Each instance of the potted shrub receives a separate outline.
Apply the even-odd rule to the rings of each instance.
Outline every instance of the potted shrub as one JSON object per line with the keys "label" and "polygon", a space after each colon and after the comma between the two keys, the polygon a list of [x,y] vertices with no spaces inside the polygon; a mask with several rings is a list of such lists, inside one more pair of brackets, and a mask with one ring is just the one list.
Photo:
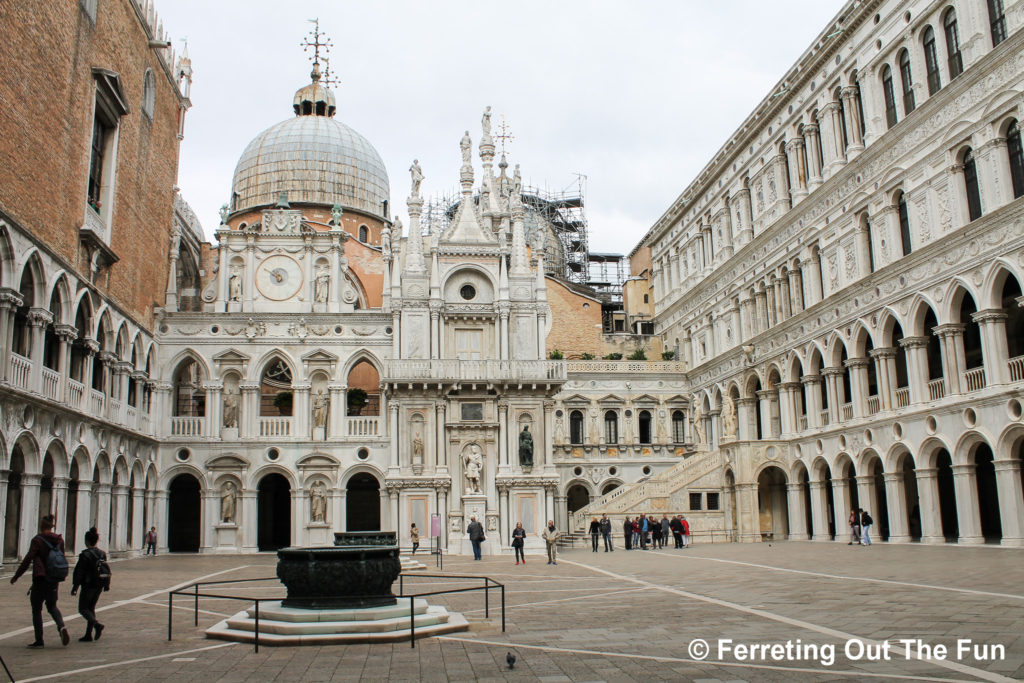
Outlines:
{"label": "potted shrub", "polygon": [[292,414],[293,400],[293,393],[290,391],[278,391],[274,398],[273,404],[278,409],[280,414],[284,416],[289,416]]}
{"label": "potted shrub", "polygon": [[593,360],[596,358],[595,354],[590,353],[588,352],[584,352],[586,353],[581,354],[580,359],[583,360]]}
{"label": "potted shrub", "polygon": [[604,360],[621,360],[624,355],[620,352],[614,352],[604,356]]}
{"label": "potted shrub", "polygon": [[554,360],[560,360],[564,359],[564,353],[557,349],[553,349],[549,354],[549,359]]}
{"label": "potted shrub", "polygon": [[628,359],[635,361],[643,361],[647,360],[645,352],[642,348],[638,348],[630,355]]}
{"label": "potted shrub", "polygon": [[662,352],[661,357],[662,355],[662,360],[667,361],[671,361],[675,359],[675,350],[671,350]]}
{"label": "potted shrub", "polygon": [[360,388],[352,388],[347,391],[347,402],[350,415],[360,415],[363,407],[367,405],[368,401],[368,395],[366,391]]}

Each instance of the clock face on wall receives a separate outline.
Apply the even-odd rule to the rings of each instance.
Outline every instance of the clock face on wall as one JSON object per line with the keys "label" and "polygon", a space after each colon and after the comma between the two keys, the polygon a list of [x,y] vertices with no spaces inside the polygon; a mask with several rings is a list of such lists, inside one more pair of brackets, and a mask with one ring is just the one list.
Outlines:
{"label": "clock face on wall", "polygon": [[280,301],[289,299],[298,293],[302,285],[302,271],[298,263],[290,257],[281,255],[277,255],[266,258],[259,266],[256,275],[256,284],[261,294],[268,299]]}

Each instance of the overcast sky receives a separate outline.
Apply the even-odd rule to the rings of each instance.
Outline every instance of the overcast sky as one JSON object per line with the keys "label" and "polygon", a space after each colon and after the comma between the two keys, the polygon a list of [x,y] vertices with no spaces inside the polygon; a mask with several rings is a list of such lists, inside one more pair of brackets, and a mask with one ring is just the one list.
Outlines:
{"label": "overcast sky", "polygon": [[293,91],[309,82],[310,64],[300,45],[316,17],[334,44],[331,56],[339,118],[366,137],[380,153],[390,174],[392,207],[404,215],[411,160],[418,157],[425,175],[424,196],[457,190],[461,135],[469,127],[476,157],[481,111],[491,104],[495,129],[504,117],[515,139],[507,147],[510,164],[520,163],[525,184],[557,190],[574,187],[579,173],[585,175],[591,251],[628,252],[840,9],[840,0],[689,0],[630,2],[516,0],[512,2],[355,2],[299,0],[157,0],[158,11],[178,50],[186,36],[195,72],[180,161],[179,185],[210,236],[218,223],[218,208],[229,199],[234,166],[248,142],[263,130],[290,116]]}

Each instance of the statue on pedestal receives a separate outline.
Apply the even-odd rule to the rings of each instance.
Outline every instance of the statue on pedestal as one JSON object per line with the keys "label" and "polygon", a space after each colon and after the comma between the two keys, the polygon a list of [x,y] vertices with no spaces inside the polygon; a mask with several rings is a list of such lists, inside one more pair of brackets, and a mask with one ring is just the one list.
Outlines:
{"label": "statue on pedestal", "polygon": [[731,397],[727,394],[723,398],[721,417],[723,426],[723,437],[732,437],[736,435],[737,429],[737,421],[734,403]]}
{"label": "statue on pedestal", "polygon": [[519,435],[519,457],[520,465],[524,467],[533,467],[533,455],[534,448],[532,436],[529,431],[529,425],[525,424]]}
{"label": "statue on pedestal", "polygon": [[411,175],[411,196],[419,197],[421,184],[424,178],[421,167],[416,159],[414,159],[413,163],[409,170]]}
{"label": "statue on pedestal", "polygon": [[467,130],[460,142],[460,146],[462,154],[463,164],[466,165],[471,165],[471,146],[472,144],[468,129]]}
{"label": "statue on pedestal", "polygon": [[228,481],[223,486],[221,490],[221,521],[224,523],[234,523],[235,519],[237,498],[237,488],[233,481]]}
{"label": "statue on pedestal", "polygon": [[226,428],[238,428],[238,393],[230,389],[226,389],[224,393],[223,404],[223,426]]}
{"label": "statue on pedestal", "polygon": [[240,269],[237,265],[230,268],[229,283],[229,301],[240,301],[242,297],[242,284],[240,272]]}
{"label": "statue on pedestal", "polygon": [[473,443],[466,448],[463,455],[463,459],[464,475],[467,483],[466,490],[467,493],[481,493],[480,482],[482,476],[483,464],[483,456],[481,448],[478,444]]}
{"label": "statue on pedestal", "polygon": [[327,420],[329,403],[329,399],[322,389],[318,391],[313,400],[312,413],[314,426],[318,428],[325,428]]}
{"label": "statue on pedestal", "polygon": [[310,491],[310,499],[311,521],[322,523],[326,522],[327,506],[327,494],[326,487],[322,481],[317,481],[312,487]]}
{"label": "statue on pedestal", "polygon": [[419,432],[416,432],[412,444],[412,462],[415,464],[422,464],[424,455],[424,445]]}
{"label": "statue on pedestal", "polygon": [[327,303],[329,297],[330,281],[330,275],[327,267],[321,267],[317,272],[314,284],[314,299],[316,303]]}

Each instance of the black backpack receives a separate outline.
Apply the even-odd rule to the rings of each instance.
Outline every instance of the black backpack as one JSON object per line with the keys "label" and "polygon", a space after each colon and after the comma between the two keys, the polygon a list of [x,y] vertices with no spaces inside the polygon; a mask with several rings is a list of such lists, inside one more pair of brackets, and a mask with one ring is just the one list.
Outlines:
{"label": "black backpack", "polygon": [[111,578],[111,571],[105,555],[100,549],[92,548],[95,559],[89,579],[89,585],[93,587],[99,587],[109,591]]}
{"label": "black backpack", "polygon": [[869,526],[873,524],[873,520],[869,514],[865,512],[862,517],[862,525]]}
{"label": "black backpack", "polygon": [[48,581],[53,582],[62,582],[68,575],[69,571],[69,567],[66,556],[60,551],[59,546],[52,544],[44,537],[42,535],[38,536],[49,549],[47,556],[44,562],[45,573]]}

